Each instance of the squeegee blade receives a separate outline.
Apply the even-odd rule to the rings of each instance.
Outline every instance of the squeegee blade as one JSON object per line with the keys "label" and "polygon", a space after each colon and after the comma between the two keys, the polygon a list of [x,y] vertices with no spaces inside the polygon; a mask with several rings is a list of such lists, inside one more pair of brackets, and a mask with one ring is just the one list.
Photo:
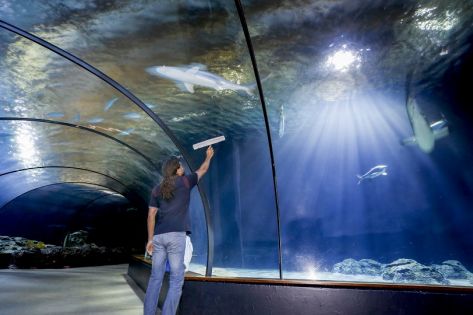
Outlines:
{"label": "squeegee blade", "polygon": [[197,143],[193,145],[193,149],[196,150],[203,147],[209,146],[216,143],[220,142],[225,141],[225,137],[223,136],[219,136],[214,138],[213,138]]}

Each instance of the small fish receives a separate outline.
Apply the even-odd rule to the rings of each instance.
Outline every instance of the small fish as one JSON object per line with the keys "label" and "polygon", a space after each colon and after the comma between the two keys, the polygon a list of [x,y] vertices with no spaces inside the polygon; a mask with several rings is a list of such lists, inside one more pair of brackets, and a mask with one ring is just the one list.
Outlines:
{"label": "small fish", "polygon": [[369,170],[369,171],[362,175],[357,175],[358,179],[359,179],[358,184],[360,184],[363,180],[368,179],[373,179],[379,176],[386,176],[388,175],[387,170],[388,166],[386,165],[377,165]]}
{"label": "small fish", "polygon": [[104,108],[104,112],[108,111],[114,104],[118,99],[118,97],[114,98],[113,98],[109,100],[106,104]]}
{"label": "small fish", "polygon": [[138,113],[134,112],[130,112],[123,115],[123,117],[127,119],[133,120],[137,120],[142,118],[142,116]]}
{"label": "small fish", "polygon": [[278,132],[279,138],[282,138],[284,136],[285,130],[285,116],[284,109],[283,105],[280,106],[279,115],[279,125]]}
{"label": "small fish", "polygon": [[129,128],[127,129],[122,131],[117,135],[120,136],[127,136],[131,134],[135,129],[136,128]]}
{"label": "small fish", "polygon": [[86,121],[93,124],[95,123],[99,123],[103,121],[104,119],[100,117],[94,117]]}
{"label": "small fish", "polygon": [[60,112],[51,112],[49,113],[48,113],[45,115],[49,118],[60,118],[64,117],[64,113]]}

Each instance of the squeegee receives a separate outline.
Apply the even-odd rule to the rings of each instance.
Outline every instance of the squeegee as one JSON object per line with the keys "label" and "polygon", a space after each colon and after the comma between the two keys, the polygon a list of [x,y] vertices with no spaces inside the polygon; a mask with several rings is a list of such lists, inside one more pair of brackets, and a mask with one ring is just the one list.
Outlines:
{"label": "squeegee", "polygon": [[213,138],[194,144],[193,145],[193,149],[196,150],[203,147],[206,147],[219,142],[225,141],[225,136],[219,136],[214,138]]}

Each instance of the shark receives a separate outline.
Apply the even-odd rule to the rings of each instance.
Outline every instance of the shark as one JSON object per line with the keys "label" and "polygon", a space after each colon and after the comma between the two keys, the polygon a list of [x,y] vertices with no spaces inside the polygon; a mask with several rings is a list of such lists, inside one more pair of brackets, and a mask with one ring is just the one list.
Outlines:
{"label": "shark", "polygon": [[409,98],[406,106],[409,120],[410,120],[416,142],[421,150],[427,153],[432,152],[435,142],[435,138],[432,130],[426,119],[420,110],[419,106],[414,98]]}
{"label": "shark", "polygon": [[387,170],[388,166],[386,165],[376,165],[363,175],[357,175],[358,179],[359,179],[358,184],[360,184],[363,180],[368,179],[373,179],[379,176],[386,176],[388,175]]}
{"label": "shark", "polygon": [[249,95],[253,95],[253,91],[257,85],[255,84],[243,85],[237,84],[227,80],[222,77],[204,70],[207,68],[203,65],[193,64],[187,67],[161,66],[156,66],[148,67],[146,70],[149,74],[175,81],[180,88],[190,93],[194,93],[194,86],[199,86],[211,88],[218,91],[228,90],[232,90],[236,92],[242,91]]}
{"label": "shark", "polygon": [[449,135],[448,121],[445,118],[429,124],[419,108],[418,104],[413,98],[409,98],[407,105],[407,112],[414,134],[414,136],[406,138],[400,142],[404,145],[418,145],[421,150],[426,153],[431,153],[435,146],[435,141]]}
{"label": "shark", "polygon": [[[430,124],[430,128],[432,132],[435,141],[446,137],[449,135],[449,129],[447,125],[447,121],[444,119],[437,121]],[[419,141],[417,140],[416,136],[413,136],[406,138],[401,141],[402,145],[418,145]]]}
{"label": "shark", "polygon": [[411,71],[407,73],[406,80],[406,102],[405,100],[407,114],[414,134],[413,136],[401,140],[401,145],[417,145],[424,153],[431,153],[434,149],[436,140],[446,137],[449,133],[448,123],[445,117],[438,121],[429,124],[426,118],[416,100],[413,85],[413,80],[416,70],[416,65],[414,65]]}

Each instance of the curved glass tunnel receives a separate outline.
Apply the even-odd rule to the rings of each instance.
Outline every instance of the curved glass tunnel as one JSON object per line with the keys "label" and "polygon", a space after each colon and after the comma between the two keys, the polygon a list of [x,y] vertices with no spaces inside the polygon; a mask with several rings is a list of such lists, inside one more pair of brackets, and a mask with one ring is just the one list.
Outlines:
{"label": "curved glass tunnel", "polygon": [[[249,51],[237,8],[232,1],[90,1],[79,4],[62,1],[30,4],[20,0],[0,6],[1,19],[69,52],[99,70],[132,93],[164,123],[166,130],[135,102],[104,81],[52,51],[5,29],[0,30],[0,132],[1,154],[0,235],[25,236],[45,235],[46,241],[56,244],[72,229],[89,229],[99,243],[109,241],[104,235],[107,228],[99,219],[111,213],[117,214],[115,230],[127,230],[128,238],[119,238],[120,243],[142,249],[145,238],[146,203],[151,189],[160,180],[160,163],[170,155],[181,155],[190,169],[195,170],[203,159],[203,150],[192,150],[194,143],[224,134],[226,141],[215,145],[216,155],[210,170],[191,197],[194,251],[191,271],[204,275],[208,265],[213,276],[219,276],[429,284],[473,286],[473,237],[469,232],[473,218],[472,114],[469,84],[473,78],[473,5],[464,1],[337,1],[242,1],[253,51]],[[259,96],[251,53],[255,56],[264,99]],[[121,214],[126,207],[137,208],[136,212]],[[21,219],[20,208],[28,215]],[[30,217],[27,226],[20,222]],[[126,226],[128,214],[133,217]]]}
{"label": "curved glass tunnel", "polygon": [[[2,219],[0,226],[3,235],[21,235],[29,239],[42,241],[48,244],[63,244],[66,235],[84,229],[90,232],[90,241],[98,245],[115,246],[123,246],[132,245],[142,241],[139,234],[124,235],[123,231],[129,229],[136,230],[140,228],[142,217],[135,215],[137,210],[133,208],[128,200],[123,195],[100,186],[87,184],[69,183],[50,184],[33,189],[17,197],[2,207]],[[108,227],[109,217],[113,217],[113,227]]]}

